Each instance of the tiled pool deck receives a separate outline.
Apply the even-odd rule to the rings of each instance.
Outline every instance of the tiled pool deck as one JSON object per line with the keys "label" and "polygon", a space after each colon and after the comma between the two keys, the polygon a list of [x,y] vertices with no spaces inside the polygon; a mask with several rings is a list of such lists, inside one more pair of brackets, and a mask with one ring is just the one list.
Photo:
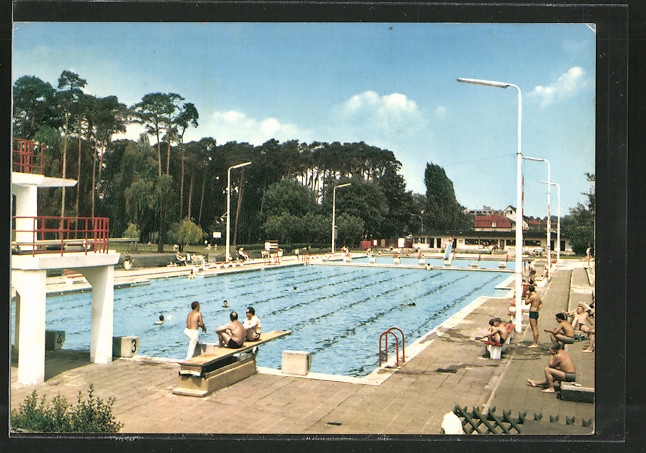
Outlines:
{"label": "tiled pool deck", "polygon": [[[59,393],[75,404],[79,390],[86,394],[90,382],[94,385],[96,395],[102,399],[116,398],[113,410],[117,420],[124,424],[121,434],[148,434],[185,433],[246,435],[251,434],[346,435],[438,435],[444,415],[455,407],[495,407],[498,414],[510,410],[513,417],[525,411],[528,419],[523,434],[560,434],[584,435],[593,433],[594,425],[585,428],[582,422],[595,418],[595,404],[562,401],[555,396],[527,386],[526,377],[541,378],[548,359],[549,336],[541,329],[554,326],[554,313],[574,308],[580,299],[589,302],[595,279],[579,260],[563,260],[568,263],[556,272],[550,283],[540,289],[544,304],[539,322],[540,344],[539,349],[527,349],[532,337],[525,317],[522,333],[518,334],[501,360],[482,359],[482,345],[473,338],[482,335],[491,316],[506,317],[508,301],[489,297],[449,328],[440,330],[422,342],[428,344],[380,385],[362,384],[286,376],[263,371],[203,398],[196,398],[173,395],[179,367],[176,363],[145,360],[119,359],[104,365],[89,363],[89,352],[73,351],[51,351],[46,354],[46,382],[35,386],[18,386],[16,362],[11,363],[11,408],[15,408],[34,390],[50,398]],[[594,388],[594,355],[580,352],[589,342],[581,341],[567,347],[577,367],[577,382]],[[135,281],[144,274],[169,275],[169,269],[116,271],[116,283]],[[63,283],[52,279],[50,291],[55,292]],[[534,422],[534,414],[542,415],[542,422]],[[550,415],[559,417],[559,421],[549,422]],[[170,272],[186,272],[180,268]]]}

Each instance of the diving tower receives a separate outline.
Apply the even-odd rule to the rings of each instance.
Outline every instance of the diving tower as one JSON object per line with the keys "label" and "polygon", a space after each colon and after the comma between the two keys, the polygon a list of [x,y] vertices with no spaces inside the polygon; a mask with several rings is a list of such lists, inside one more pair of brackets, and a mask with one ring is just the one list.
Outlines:
{"label": "diving tower", "polygon": [[[12,155],[12,198],[15,205],[15,214],[12,219],[11,283],[16,292],[14,350],[18,355],[18,384],[31,385],[43,382],[45,377],[46,284],[47,271],[55,269],[70,269],[84,276],[92,288],[92,303],[90,361],[94,363],[109,363],[112,359],[114,280],[114,265],[119,261],[119,254],[108,250],[109,238],[109,219],[97,217],[72,217],[38,216],[38,189],[76,186],[76,180],[44,176],[42,165],[42,150],[31,140],[13,139]],[[87,320],[79,319],[82,324]]]}

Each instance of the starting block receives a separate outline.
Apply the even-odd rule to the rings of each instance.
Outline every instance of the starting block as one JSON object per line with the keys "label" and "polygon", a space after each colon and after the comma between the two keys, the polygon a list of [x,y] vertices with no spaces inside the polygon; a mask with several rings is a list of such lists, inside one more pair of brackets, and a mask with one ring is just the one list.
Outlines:
{"label": "starting block", "polygon": [[500,360],[503,348],[503,344],[495,343],[487,341],[485,341],[485,346],[488,352],[489,352],[490,358],[496,360]]}
{"label": "starting block", "polygon": [[45,330],[45,350],[58,350],[62,349],[62,347],[65,341],[65,331],[51,330]]}

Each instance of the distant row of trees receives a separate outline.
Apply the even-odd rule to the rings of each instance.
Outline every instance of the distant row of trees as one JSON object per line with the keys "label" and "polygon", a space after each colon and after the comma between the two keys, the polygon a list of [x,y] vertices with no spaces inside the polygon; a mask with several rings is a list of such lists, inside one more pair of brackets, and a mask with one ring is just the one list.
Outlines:
{"label": "distant row of trees", "polygon": [[586,200],[584,204],[578,203],[576,207],[571,209],[569,215],[564,216],[561,220],[561,225],[562,235],[570,238],[572,248],[574,252],[581,255],[586,253],[587,248],[590,246],[594,254],[595,232],[596,198],[595,195],[595,175],[590,173],[585,173],[587,180],[592,186],[589,192],[582,194],[586,196]]}
{"label": "distant row of trees", "polygon": [[[456,199],[453,185],[440,165],[427,163],[425,174],[426,194],[414,194],[406,189],[400,163],[393,152],[364,143],[279,141],[271,139],[259,146],[233,141],[219,145],[212,136],[185,143],[184,136],[189,127],[198,127],[199,115],[195,105],[176,93],[152,93],[144,95],[139,103],[126,107],[116,96],[97,97],[85,92],[87,81],[71,71],[62,71],[56,88],[34,76],[22,76],[13,85],[13,137],[31,139],[42,145],[44,167],[47,175],[77,179],[78,183],[71,197],[64,188],[39,192],[39,214],[51,215],[101,216],[110,218],[112,236],[131,235],[145,242],[169,243],[212,238],[212,232],[224,232],[228,167],[251,160],[252,165],[234,170],[231,175],[231,219],[233,243],[252,243],[274,238],[282,243],[330,243],[332,187],[347,182],[352,184],[336,193],[336,224],[339,230],[339,244],[355,245],[363,238],[392,238],[425,230],[444,231],[473,229],[473,217],[467,215]],[[142,124],[146,131],[136,140],[113,140],[115,134],[124,132],[129,124]]]}

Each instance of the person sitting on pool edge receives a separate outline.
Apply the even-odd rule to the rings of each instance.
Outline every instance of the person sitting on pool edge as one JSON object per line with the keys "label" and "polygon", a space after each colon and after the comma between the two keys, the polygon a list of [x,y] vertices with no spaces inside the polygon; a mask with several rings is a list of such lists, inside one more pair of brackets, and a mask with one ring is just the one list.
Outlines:
{"label": "person sitting on pool edge", "polygon": [[574,363],[570,355],[564,350],[561,342],[556,341],[551,343],[550,348],[550,352],[551,356],[547,367],[544,369],[545,379],[540,381],[532,380],[527,377],[527,383],[533,387],[546,387],[542,392],[549,393],[555,393],[554,384],[555,381],[574,382],[576,378],[576,373]]}
{"label": "person sitting on pool edge", "polygon": [[574,336],[575,334],[573,326],[567,320],[567,315],[564,313],[557,313],[555,316],[558,323],[557,327],[554,329],[544,329],[544,331],[550,334],[550,338],[552,342],[557,341],[567,344],[572,344],[575,340]]}
{"label": "person sitting on pool edge", "polygon": [[255,314],[255,309],[251,306],[246,309],[246,319],[243,323],[243,325],[246,330],[246,339],[249,341],[256,341],[260,339],[262,327],[259,318]]}
{"label": "person sitting on pool edge", "polygon": [[216,333],[218,334],[219,342],[219,346],[234,349],[242,348],[245,340],[246,332],[243,324],[238,321],[238,315],[234,310],[230,315],[231,322],[221,326],[216,329]]}

